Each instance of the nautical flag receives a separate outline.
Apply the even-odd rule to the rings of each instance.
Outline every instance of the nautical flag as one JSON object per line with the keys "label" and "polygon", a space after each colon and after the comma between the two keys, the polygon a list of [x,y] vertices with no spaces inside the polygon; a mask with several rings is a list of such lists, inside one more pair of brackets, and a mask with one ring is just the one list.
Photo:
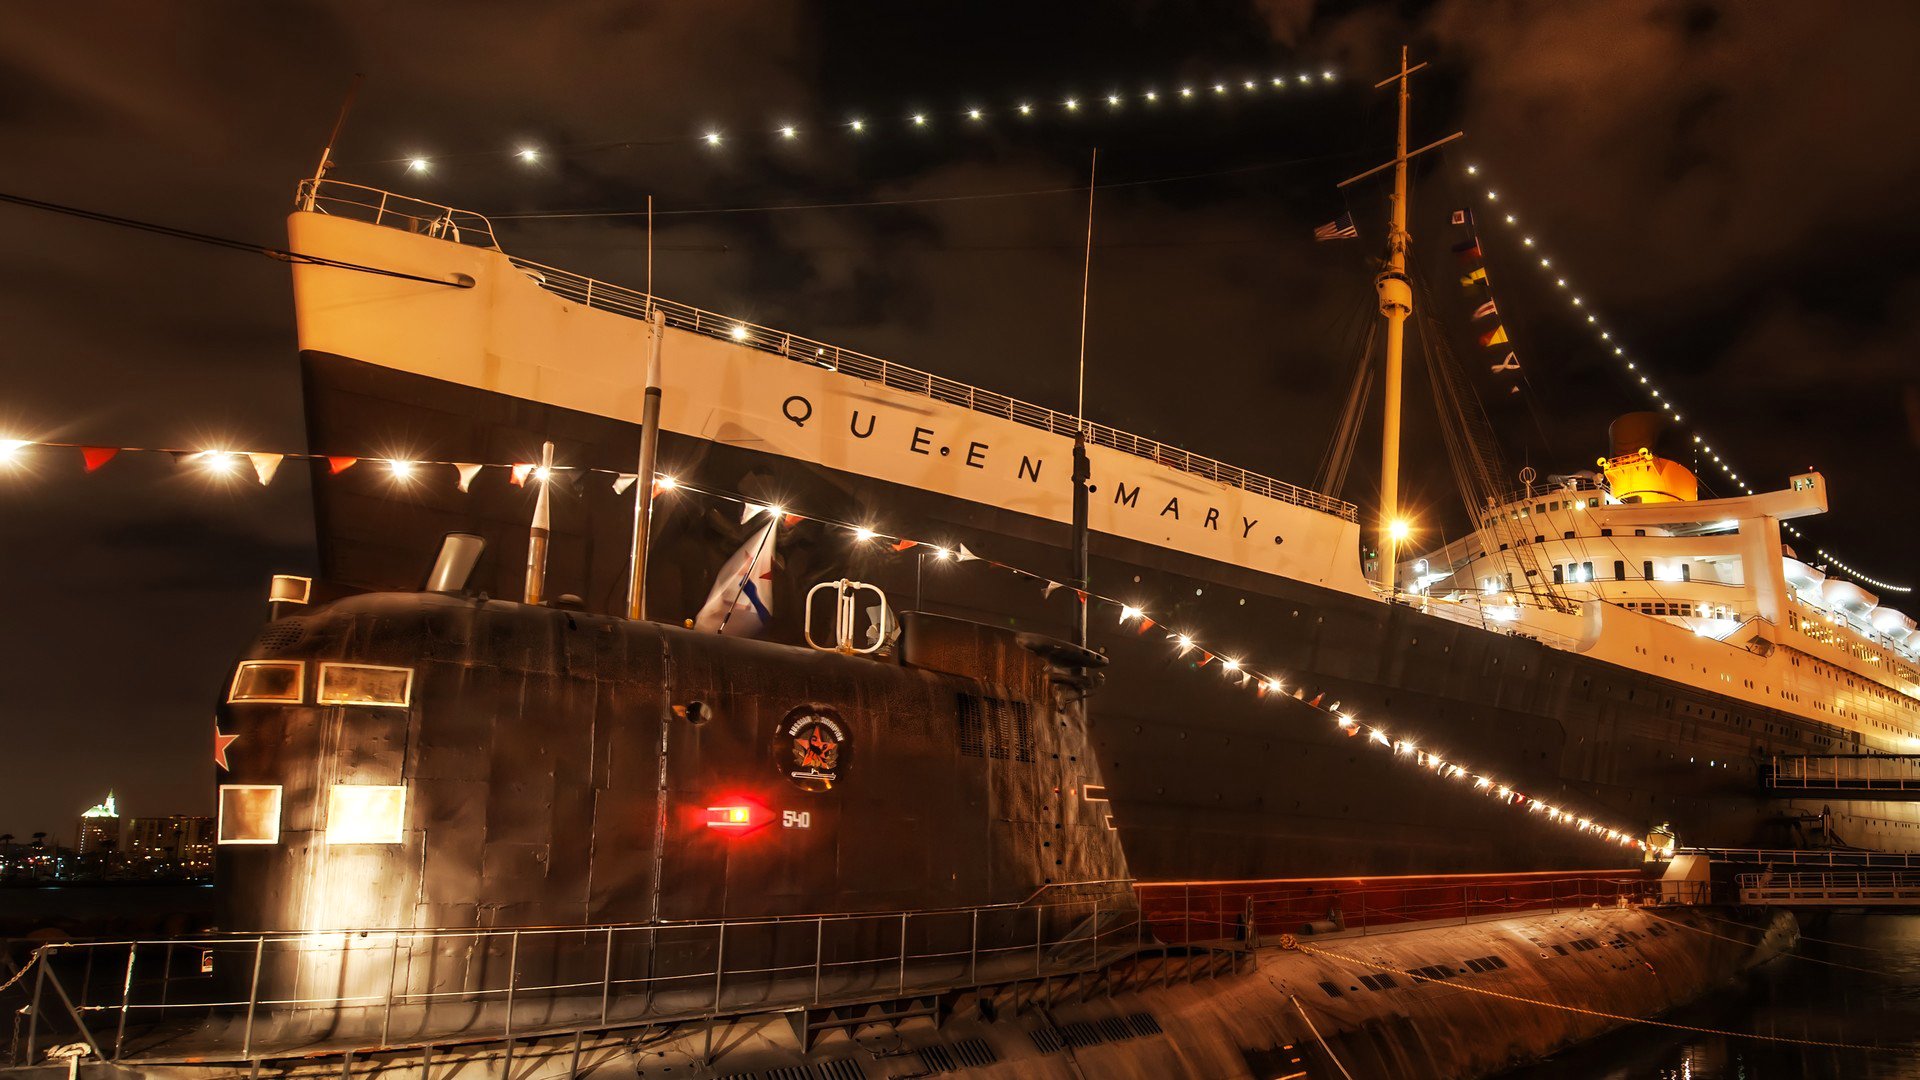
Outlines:
{"label": "nautical flag", "polygon": [[1473,313],[1472,318],[1476,320],[1498,314],[1495,302],[1490,299],[1477,307]]}
{"label": "nautical flag", "polygon": [[285,455],[276,453],[255,452],[247,454],[255,470],[259,483],[264,486],[270,483]]}
{"label": "nautical flag", "polygon": [[119,450],[112,447],[82,447],[81,451],[85,465],[85,471],[90,473],[102,467],[116,456]]}
{"label": "nautical flag", "polygon": [[1483,252],[1476,238],[1453,245],[1452,249],[1463,264],[1469,264],[1483,259]]}
{"label": "nautical flag", "polygon": [[638,473],[628,474],[623,473],[618,474],[611,487],[615,493],[622,495],[638,481]]}
{"label": "nautical flag", "polygon": [[1314,230],[1315,241],[1327,241],[1341,239],[1357,238],[1357,230],[1352,220],[1350,212],[1344,212],[1334,220]]}
{"label": "nautical flag", "polygon": [[1479,336],[1479,342],[1484,347],[1489,347],[1509,341],[1503,326],[1495,325],[1492,330]]}
{"label": "nautical flag", "polygon": [[721,569],[706,601],[695,618],[694,628],[698,631],[740,636],[754,636],[764,631],[772,619],[773,564],[779,520],[770,516],[765,524],[755,531]]}
{"label": "nautical flag", "polygon": [[1472,223],[1472,213],[1470,209],[1462,208],[1452,211],[1451,224],[1458,226],[1470,226]]}
{"label": "nautical flag", "polygon": [[1487,275],[1484,268],[1476,268],[1461,278],[1459,283],[1464,287],[1470,287],[1476,283],[1485,283]]}
{"label": "nautical flag", "polygon": [[1520,369],[1516,353],[1510,351],[1501,363],[1490,366],[1493,372],[1516,371]]}
{"label": "nautical flag", "polygon": [[347,456],[327,456],[327,460],[330,474],[337,475],[354,465],[358,461],[357,457]]}
{"label": "nautical flag", "polygon": [[469,492],[471,483],[477,477],[482,467],[479,463],[455,463],[457,478],[456,488],[463,493]]}

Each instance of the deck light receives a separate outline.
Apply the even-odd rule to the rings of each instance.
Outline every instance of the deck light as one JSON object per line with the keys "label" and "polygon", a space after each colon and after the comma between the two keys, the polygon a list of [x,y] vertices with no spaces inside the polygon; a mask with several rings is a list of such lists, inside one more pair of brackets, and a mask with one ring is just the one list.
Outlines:
{"label": "deck light", "polygon": [[410,172],[423,173],[428,171],[430,167],[430,163],[427,159],[419,157],[413,157],[408,160],[407,166]]}
{"label": "deck light", "polygon": [[856,133],[864,131],[865,127],[865,121],[860,119],[856,118],[849,121],[848,127]]}
{"label": "deck light", "polygon": [[0,439],[0,464],[14,464],[18,459],[21,451],[30,445],[27,441],[12,439]]}
{"label": "deck light", "polygon": [[854,531],[854,538],[860,542],[866,542],[874,540],[878,534],[871,528],[864,526],[859,526]]}
{"label": "deck light", "polygon": [[792,125],[784,125],[779,130],[783,138],[792,139],[797,136],[797,128]]}
{"label": "deck light", "polygon": [[703,136],[704,140],[708,145],[717,146],[721,144],[722,140],[722,135],[716,131],[709,131]]}
{"label": "deck light", "polygon": [[917,113],[911,117],[911,122],[917,126],[925,126],[927,123],[927,118],[925,114]]}
{"label": "deck light", "polygon": [[735,325],[730,332],[730,336],[735,342],[747,340],[748,332],[747,328],[743,325]]}
{"label": "deck light", "polygon": [[968,109],[967,115],[970,120],[979,121],[983,118],[983,111],[977,108]]}
{"label": "deck light", "polygon": [[405,481],[412,479],[415,469],[415,463],[411,461],[402,459],[391,459],[388,463],[389,470],[396,480]]}

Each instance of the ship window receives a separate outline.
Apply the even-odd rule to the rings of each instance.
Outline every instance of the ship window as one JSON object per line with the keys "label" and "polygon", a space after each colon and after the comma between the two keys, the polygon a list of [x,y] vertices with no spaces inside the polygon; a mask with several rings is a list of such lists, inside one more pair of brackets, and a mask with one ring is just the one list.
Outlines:
{"label": "ship window", "polygon": [[222,785],[219,789],[217,839],[219,844],[275,844],[279,841],[282,794],[280,785]]}
{"label": "ship window", "polygon": [[326,841],[329,845],[344,844],[389,844],[402,842],[405,822],[405,790],[403,786],[335,785],[331,788],[327,811]]}
{"label": "ship window", "polygon": [[355,664],[323,663],[320,668],[317,701],[326,705],[365,705],[405,707],[409,704],[413,671],[409,668]]}
{"label": "ship window", "polygon": [[1648,560],[1643,562],[1643,576],[1645,580],[1653,580],[1654,576],[1652,561]]}
{"label": "ship window", "polygon": [[1617,559],[1614,563],[1614,576],[1615,580],[1625,580],[1626,578],[1624,561]]}
{"label": "ship window", "polygon": [[1564,584],[1564,574],[1561,566],[1557,564],[1553,566],[1553,580],[1554,584]]}
{"label": "ship window", "polygon": [[299,703],[302,699],[304,663],[297,661],[276,661],[252,660],[241,662],[230,686],[228,702],[276,702]]}
{"label": "ship window", "polygon": [[1601,537],[1608,537],[1612,536],[1612,528],[1601,528]]}
{"label": "ship window", "polygon": [[1681,582],[1686,582],[1690,581],[1690,565],[1685,563],[1680,564]]}

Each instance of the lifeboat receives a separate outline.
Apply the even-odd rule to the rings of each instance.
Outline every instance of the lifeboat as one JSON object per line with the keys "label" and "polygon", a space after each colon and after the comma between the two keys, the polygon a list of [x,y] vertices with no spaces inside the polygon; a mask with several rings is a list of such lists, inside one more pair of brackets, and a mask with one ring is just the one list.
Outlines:
{"label": "lifeboat", "polygon": [[1916,631],[1916,622],[1914,618],[1890,607],[1880,606],[1871,610],[1867,617],[1868,623],[1878,632],[1892,641],[1903,642]]}
{"label": "lifeboat", "polygon": [[1829,577],[1821,586],[1821,595],[1829,608],[1857,616],[1863,615],[1877,605],[1877,597],[1852,582]]}
{"label": "lifeboat", "polygon": [[1788,556],[1783,558],[1785,580],[1799,593],[1804,594],[1813,599],[1819,598],[1821,585],[1825,579],[1825,573],[1794,557]]}

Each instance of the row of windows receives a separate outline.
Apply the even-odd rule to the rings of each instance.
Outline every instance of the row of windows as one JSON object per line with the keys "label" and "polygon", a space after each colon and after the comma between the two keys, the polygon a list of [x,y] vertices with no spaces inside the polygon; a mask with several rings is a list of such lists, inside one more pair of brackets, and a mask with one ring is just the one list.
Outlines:
{"label": "row of windows", "polygon": [[[366,785],[333,785],[329,791],[324,826],[325,842],[330,845],[357,844],[395,844],[403,841],[406,799],[404,786]],[[279,785],[234,784],[219,787],[217,837],[220,845],[272,845],[280,842],[284,789]]]}
{"label": "row of windows", "polygon": [[[324,662],[319,664],[315,700],[320,705],[366,705],[388,707],[407,707],[410,703],[413,673],[411,668],[358,664]],[[229,690],[228,703],[263,703],[298,704],[304,702],[305,666],[304,661],[248,660],[239,665]]]}

